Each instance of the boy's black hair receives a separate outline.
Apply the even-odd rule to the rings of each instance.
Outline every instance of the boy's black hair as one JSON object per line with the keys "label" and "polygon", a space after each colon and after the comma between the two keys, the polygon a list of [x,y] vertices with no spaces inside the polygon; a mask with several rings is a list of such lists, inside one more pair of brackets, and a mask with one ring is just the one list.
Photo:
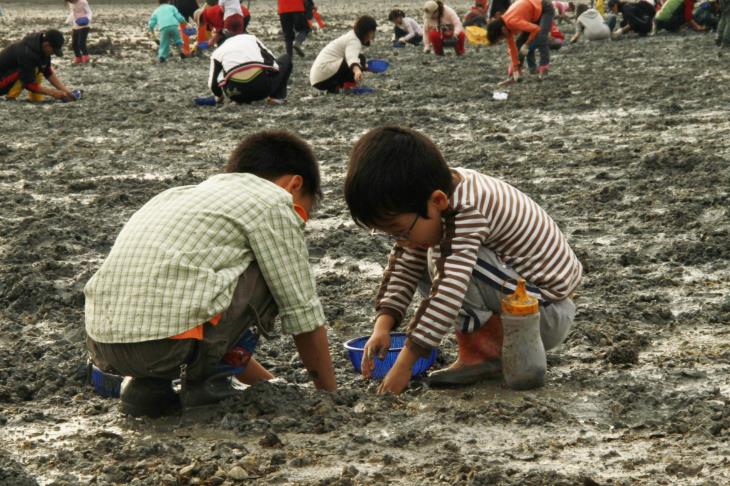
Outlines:
{"label": "boy's black hair", "polygon": [[578,5],[576,11],[576,17],[579,17],[583,13],[589,9],[588,5],[582,3]]}
{"label": "boy's black hair", "polygon": [[390,12],[388,17],[388,21],[392,22],[396,21],[394,20],[399,17],[404,18],[405,14],[403,10],[397,9],[395,9]]}
{"label": "boy's black hair", "polygon": [[210,6],[214,6],[218,4],[218,0],[205,0],[206,4]]}
{"label": "boy's black hair", "polygon": [[428,218],[427,202],[434,191],[441,190],[450,197],[453,192],[453,181],[451,172],[437,146],[426,136],[409,128],[394,126],[383,126],[369,131],[354,144],[350,156],[344,189],[345,199],[353,219],[359,226],[372,227],[400,214],[415,213],[422,217]]}
{"label": "boy's black hair", "polygon": [[303,191],[317,200],[322,196],[319,166],[311,149],[307,143],[299,137],[288,131],[259,131],[243,139],[231,154],[224,171],[228,173],[250,173],[268,180],[273,180],[283,175],[289,174],[300,175],[303,179]]}
{"label": "boy's black hair", "polygon": [[504,26],[504,22],[501,17],[490,21],[487,25],[487,38],[490,44],[493,44],[500,40],[504,35],[502,29]]}
{"label": "boy's black hair", "polygon": [[159,0],[159,3],[160,5],[170,3],[170,0]]}
{"label": "boy's black hair", "polygon": [[370,16],[365,15],[358,18],[355,23],[353,29],[356,35],[362,43],[367,33],[376,31],[377,27],[377,23],[375,19]]}

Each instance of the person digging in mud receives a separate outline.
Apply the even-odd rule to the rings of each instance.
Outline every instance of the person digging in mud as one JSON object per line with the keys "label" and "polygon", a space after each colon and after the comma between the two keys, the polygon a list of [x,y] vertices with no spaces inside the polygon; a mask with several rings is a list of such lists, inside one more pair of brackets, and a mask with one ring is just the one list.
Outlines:
{"label": "person digging in mud", "polygon": [[717,31],[721,11],[719,0],[709,0],[700,3],[696,6],[693,12],[693,18],[697,24],[704,27],[709,31]]}
{"label": "person digging in mud", "polygon": [[[8,100],[14,100],[25,90],[29,90],[29,100],[34,101],[42,101],[45,94],[59,100],[73,101],[77,99],[72,92],[56,75],[51,64],[51,55],[62,56],[62,48],[64,44],[64,37],[60,31],[52,29],[44,32],[29,34],[20,41],[10,44],[0,52],[0,96],[4,95]],[[42,81],[44,76],[56,89],[42,86]]]}
{"label": "person digging in mud", "polygon": [[[158,416],[189,405],[201,405],[239,393],[227,379],[233,374],[244,383],[251,384],[274,377],[251,356],[259,336],[271,333],[275,316],[279,315],[283,332],[292,335],[300,357],[318,390],[334,390],[336,386],[321,303],[318,298],[303,231],[309,213],[321,195],[319,167],[309,146],[301,138],[284,131],[266,131],[247,136],[232,153],[224,171],[197,185],[172,188],[157,195],[136,212],[124,226],[103,264],[85,286],[85,324],[91,361],[102,370],[126,376],[121,391],[121,411],[136,416]],[[176,395],[171,386],[171,379],[181,379],[181,392]]]}
{"label": "person digging in mud", "polygon": [[420,25],[412,17],[407,17],[404,11],[399,9],[394,9],[389,13],[388,20],[394,24],[393,45],[395,47],[405,46],[407,43],[415,46],[419,46],[423,39],[423,31]]}
{"label": "person digging in mud", "polygon": [[656,26],[656,30],[664,29],[670,32],[677,32],[685,25],[697,32],[707,32],[707,28],[697,23],[693,18],[694,0],[667,0],[656,14],[654,18],[654,22]]}
{"label": "person digging in mud", "polygon": [[379,393],[401,393],[408,384],[414,362],[421,356],[428,356],[455,325],[459,357],[449,368],[431,373],[431,383],[445,385],[471,384],[483,378],[500,376],[502,335],[500,298],[515,289],[518,277],[528,281],[528,291],[540,301],[541,333],[544,349],[553,349],[564,340],[572,325],[576,307],[570,297],[582,277],[582,267],[563,234],[549,215],[528,196],[504,181],[467,169],[450,169],[436,145],[424,135],[409,128],[387,126],[371,130],[356,143],[351,152],[344,188],[345,198],[353,219],[357,224],[383,233],[395,241],[378,293],[374,329],[364,348],[363,375],[368,377],[374,366],[373,356],[385,357],[390,344],[390,333],[402,320],[418,287],[424,298],[409,325],[406,344],[380,386]]}
{"label": "person digging in mud", "polygon": [[158,59],[160,63],[165,63],[170,54],[170,44],[172,43],[176,45],[180,52],[180,57],[184,59],[187,56],[184,51],[184,44],[180,36],[180,24],[185,24],[185,19],[174,5],[170,4],[170,0],[159,0],[159,6],[153,13],[148,23],[148,28],[150,36],[154,36],[154,29],[158,26],[160,31],[159,38]]}
{"label": "person digging in mud", "polygon": [[423,12],[424,52],[427,53],[432,51],[438,56],[443,56],[444,52],[443,47],[448,46],[454,48],[456,55],[460,56],[465,54],[465,46],[466,35],[460,19],[454,10],[439,0],[427,0],[423,7]]}
{"label": "person digging in mud", "polygon": [[292,57],[295,50],[299,56],[304,58],[305,54],[302,46],[308,35],[311,29],[310,29],[306,14],[306,6],[304,0],[278,0],[277,7],[280,23],[285,43],[286,55]]}
{"label": "person digging in mud", "polygon": [[[652,31],[654,18],[656,11],[653,1],[647,0],[640,0],[636,2],[629,2],[621,0],[608,0],[607,6],[609,13],[606,18],[606,23],[613,32],[612,37],[616,40],[623,35],[633,31],[641,37],[647,36]],[[617,16],[620,12],[622,19],[620,25],[620,29],[615,30],[617,21]]]}
{"label": "person digging in mud", "polygon": [[317,56],[310,70],[310,80],[311,86],[321,91],[336,93],[349,86],[353,86],[361,81],[367,65],[366,60],[362,52],[363,47],[370,46],[374,39],[377,27],[377,21],[371,16],[361,16],[356,21],[352,30],[327,44]]}
{"label": "person digging in mud", "polygon": [[611,35],[611,29],[597,10],[589,8],[584,4],[579,4],[576,10],[576,23],[575,21],[576,30],[574,35],[570,40],[571,45],[575,43],[584,35],[588,41],[596,41],[609,39]]}
{"label": "person digging in mud", "polygon": [[[541,80],[547,75],[550,65],[550,55],[549,36],[552,26],[554,14],[552,3],[548,0],[517,0],[500,18],[490,21],[487,27],[487,35],[490,45],[495,45],[502,37],[506,38],[511,62],[508,71],[508,82],[516,82],[521,79],[523,62],[526,57],[530,74],[538,74]],[[535,63],[535,49],[540,52],[540,63],[539,68]],[[516,43],[513,36],[519,33]]]}
{"label": "person digging in mud", "polygon": [[212,53],[208,86],[221,104],[226,97],[235,102],[244,103],[266,99],[269,104],[284,104],[287,94],[287,83],[292,70],[292,63],[289,55],[283,55],[277,59],[253,34],[241,34],[230,38]]}

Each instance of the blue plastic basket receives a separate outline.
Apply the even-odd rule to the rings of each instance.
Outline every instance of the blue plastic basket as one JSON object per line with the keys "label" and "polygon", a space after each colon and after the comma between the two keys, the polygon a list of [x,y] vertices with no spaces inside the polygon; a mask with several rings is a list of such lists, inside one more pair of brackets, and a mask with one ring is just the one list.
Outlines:
{"label": "blue plastic basket", "polygon": [[91,365],[90,375],[89,380],[96,393],[104,397],[117,398],[120,396],[120,390],[124,377],[109,373],[104,372],[99,368],[94,365]]}
{"label": "blue plastic basket", "polygon": [[90,21],[88,17],[81,17],[77,19],[76,19],[75,23],[79,26],[85,26],[89,25]]}
{"label": "blue plastic basket", "polygon": [[209,48],[209,42],[207,41],[200,41],[198,44],[198,48],[201,50],[205,50]]}
{"label": "blue plastic basket", "polygon": [[[374,358],[375,368],[370,376],[375,379],[382,379],[392,367],[396,360],[398,355],[405,345],[406,333],[391,333],[391,343],[390,348],[384,359]],[[347,341],[344,346],[356,372],[361,373],[361,364],[365,345],[370,336],[364,336]],[[434,364],[438,350],[433,349],[428,358],[419,358],[415,363],[412,370],[412,376],[418,376],[423,374]]]}
{"label": "blue plastic basket", "polygon": [[196,30],[194,27],[187,27],[183,29],[183,31],[187,36],[191,36],[195,35],[197,31]]}
{"label": "blue plastic basket", "polygon": [[194,98],[194,103],[199,106],[215,106],[217,103],[216,99],[213,95],[208,97],[198,97]]}
{"label": "blue plastic basket", "polygon": [[374,93],[376,91],[375,89],[370,87],[360,86],[361,87],[357,87],[346,89],[345,92],[349,94],[353,94],[358,95]]}
{"label": "blue plastic basket", "polygon": [[374,73],[381,73],[387,70],[389,66],[389,62],[385,60],[379,59],[374,59],[367,61],[367,70]]}

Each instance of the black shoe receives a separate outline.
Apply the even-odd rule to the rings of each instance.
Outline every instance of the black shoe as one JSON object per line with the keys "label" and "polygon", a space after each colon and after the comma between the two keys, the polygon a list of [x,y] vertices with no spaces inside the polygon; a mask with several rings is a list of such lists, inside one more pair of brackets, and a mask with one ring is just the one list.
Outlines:
{"label": "black shoe", "polygon": [[303,58],[305,57],[305,53],[301,45],[297,43],[294,43],[293,46],[294,51],[298,54],[297,55]]}
{"label": "black shoe", "polygon": [[172,388],[172,383],[170,379],[150,378],[135,378],[127,377],[122,384],[120,393],[122,413],[136,417],[143,416],[154,418],[179,411],[181,407],[180,397]]}
{"label": "black shoe", "polygon": [[235,373],[241,370],[235,369],[225,369],[216,373],[201,381],[187,381],[180,393],[180,399],[184,408],[201,406],[213,404],[230,397],[244,393],[244,388],[235,386],[231,380]]}

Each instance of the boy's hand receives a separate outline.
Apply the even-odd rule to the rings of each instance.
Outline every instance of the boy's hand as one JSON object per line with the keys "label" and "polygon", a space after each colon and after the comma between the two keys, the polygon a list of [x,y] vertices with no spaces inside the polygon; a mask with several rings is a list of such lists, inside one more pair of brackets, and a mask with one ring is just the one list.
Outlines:
{"label": "boy's hand", "polygon": [[407,386],[411,377],[413,365],[418,358],[416,354],[407,347],[403,347],[396,361],[391,369],[386,375],[378,389],[378,394],[392,393],[396,395],[400,394]]}
{"label": "boy's hand", "polygon": [[381,359],[384,359],[390,347],[390,332],[395,324],[393,317],[384,314],[379,316],[376,321],[372,335],[365,344],[361,366],[362,373],[365,378],[369,378],[375,366],[374,359],[376,356]]}

